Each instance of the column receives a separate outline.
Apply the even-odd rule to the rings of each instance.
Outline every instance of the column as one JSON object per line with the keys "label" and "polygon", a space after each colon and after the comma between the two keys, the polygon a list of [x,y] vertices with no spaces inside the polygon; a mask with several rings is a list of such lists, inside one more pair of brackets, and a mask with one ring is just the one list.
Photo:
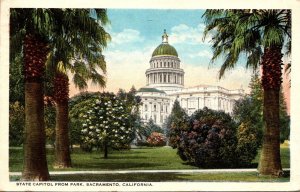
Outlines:
{"label": "column", "polygon": [[148,86],[149,82],[149,78],[147,74],[146,76],[146,83]]}

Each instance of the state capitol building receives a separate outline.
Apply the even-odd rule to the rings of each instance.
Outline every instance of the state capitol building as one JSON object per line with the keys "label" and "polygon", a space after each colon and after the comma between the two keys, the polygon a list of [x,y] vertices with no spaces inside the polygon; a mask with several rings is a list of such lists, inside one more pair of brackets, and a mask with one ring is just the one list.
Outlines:
{"label": "state capitol building", "polygon": [[235,100],[241,98],[244,94],[244,90],[240,89],[233,90],[229,90],[219,86],[203,85],[199,85],[187,88],[184,87],[184,71],[181,67],[179,58],[176,49],[168,43],[168,36],[165,30],[162,38],[162,42],[153,52],[150,61],[150,68],[146,70],[146,85],[138,90],[137,95],[141,97],[142,103],[140,110],[142,120],[146,122],[152,119],[156,124],[161,126],[165,121],[167,117],[171,114],[172,107],[175,101],[178,100],[182,108],[190,115],[195,111],[204,107],[207,107],[214,110],[221,110],[230,113],[232,112]]}

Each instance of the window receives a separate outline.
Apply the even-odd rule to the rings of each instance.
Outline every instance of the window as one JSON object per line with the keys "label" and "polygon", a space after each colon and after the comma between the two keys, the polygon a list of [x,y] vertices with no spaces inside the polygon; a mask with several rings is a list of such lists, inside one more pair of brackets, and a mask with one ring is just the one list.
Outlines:
{"label": "window", "polygon": [[148,109],[148,107],[146,103],[144,107],[145,109],[146,112]]}
{"label": "window", "polygon": [[158,116],[154,115],[154,120],[155,124],[157,121],[157,117]]}
{"label": "window", "polygon": [[148,120],[148,117],[146,113],[145,116],[145,120]]}
{"label": "window", "polygon": [[168,107],[166,105],[166,113],[168,113]]}
{"label": "window", "polygon": [[160,123],[163,123],[163,116],[161,114],[160,119]]}
{"label": "window", "polygon": [[156,105],[154,105],[154,111],[156,111]]}

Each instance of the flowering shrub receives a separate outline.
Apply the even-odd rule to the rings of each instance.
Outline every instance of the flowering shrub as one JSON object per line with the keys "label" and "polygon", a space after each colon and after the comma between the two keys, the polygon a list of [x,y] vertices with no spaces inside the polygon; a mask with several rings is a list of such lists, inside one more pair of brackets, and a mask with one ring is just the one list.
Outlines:
{"label": "flowering shrub", "polygon": [[161,133],[156,132],[152,132],[150,136],[147,138],[147,142],[149,146],[162,146],[166,145],[166,137]]}
{"label": "flowering shrub", "polygon": [[124,102],[117,98],[114,94],[110,93],[103,93],[99,96],[89,100],[86,109],[86,113],[80,115],[82,122],[82,131],[81,129],[83,143],[87,146],[93,146],[102,148],[104,151],[104,157],[107,158],[107,153],[108,147],[115,148],[121,148],[129,144],[133,140],[134,136],[134,130],[131,126],[130,119],[130,114],[126,108]]}
{"label": "flowering shrub", "polygon": [[236,126],[234,122],[228,114],[204,108],[203,110],[199,110],[195,112],[191,118],[190,125],[187,130],[182,130],[180,137],[180,140],[178,148],[178,154],[183,160],[200,167],[208,168],[211,167],[215,168],[218,167],[220,168],[237,166],[237,162],[238,160],[236,152],[237,141],[236,132]]}

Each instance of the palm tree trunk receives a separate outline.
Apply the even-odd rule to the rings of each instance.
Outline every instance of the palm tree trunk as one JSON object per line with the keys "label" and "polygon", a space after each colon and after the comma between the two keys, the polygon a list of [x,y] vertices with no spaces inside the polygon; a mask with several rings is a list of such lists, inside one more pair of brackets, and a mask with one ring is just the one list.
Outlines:
{"label": "palm tree trunk", "polygon": [[30,35],[26,35],[24,42],[24,54],[25,88],[25,121],[24,144],[24,162],[22,176],[21,180],[28,181],[45,181],[50,179],[47,165],[45,143],[44,111],[44,104],[43,100],[44,92],[42,79],[44,71],[44,64],[46,60],[47,50],[47,45],[39,40],[37,37]]}
{"label": "palm tree trunk", "polygon": [[56,103],[56,135],[55,154],[55,158],[54,167],[57,168],[66,168],[71,167],[71,162],[69,142],[68,116],[68,108],[69,88],[68,79],[67,75],[58,72],[55,77],[54,82],[54,96]]}
{"label": "palm tree trunk", "polygon": [[71,167],[71,161],[69,144],[69,140],[68,119],[68,103],[57,103],[56,106],[56,135],[55,156],[55,162],[54,167],[57,168],[66,168]]}
{"label": "palm tree trunk", "polygon": [[269,175],[282,176],[283,171],[282,170],[280,155],[280,130],[279,107],[279,95],[281,83],[281,68],[282,62],[281,60],[282,56],[281,51],[281,47],[274,47],[270,48],[266,48],[264,52],[264,56],[262,57],[263,73],[262,80],[262,84],[264,91],[264,104],[263,108],[264,118],[264,134],[263,143],[259,166],[259,173],[262,175]]}

